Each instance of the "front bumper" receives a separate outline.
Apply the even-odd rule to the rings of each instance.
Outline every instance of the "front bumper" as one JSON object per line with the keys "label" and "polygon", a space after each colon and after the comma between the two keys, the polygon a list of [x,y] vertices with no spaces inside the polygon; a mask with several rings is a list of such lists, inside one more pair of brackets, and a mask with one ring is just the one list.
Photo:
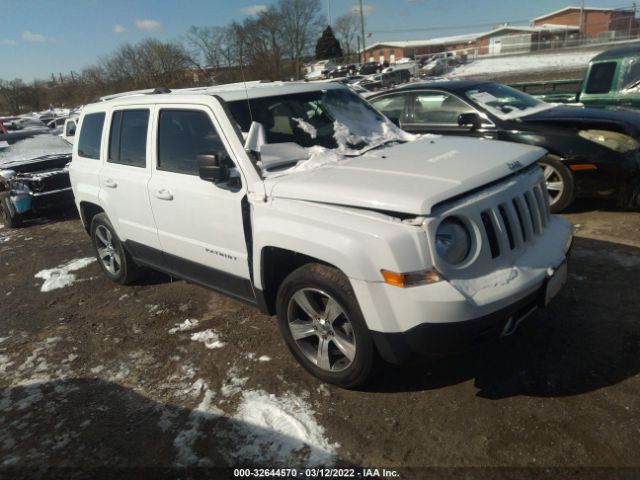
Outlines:
{"label": "front bumper", "polygon": [[410,357],[417,356],[431,358],[437,358],[455,354],[466,350],[475,346],[513,333],[523,320],[543,305],[545,294],[545,289],[543,285],[539,289],[516,302],[500,310],[478,318],[459,322],[443,323],[427,323],[419,325],[405,332],[387,333],[372,331],[372,336],[379,353],[386,361],[398,364],[406,362]]}
{"label": "front bumper", "polygon": [[545,303],[547,292],[556,293],[562,285],[555,280],[566,274],[565,267],[572,240],[571,225],[560,217],[553,217],[543,235],[510,264],[487,275],[465,281],[442,281],[428,285],[408,288],[399,288],[380,282],[364,282],[351,279],[351,283],[372,336],[380,353],[388,362],[401,363],[414,354],[439,356],[460,351],[488,339],[495,338],[514,330],[520,320]]}

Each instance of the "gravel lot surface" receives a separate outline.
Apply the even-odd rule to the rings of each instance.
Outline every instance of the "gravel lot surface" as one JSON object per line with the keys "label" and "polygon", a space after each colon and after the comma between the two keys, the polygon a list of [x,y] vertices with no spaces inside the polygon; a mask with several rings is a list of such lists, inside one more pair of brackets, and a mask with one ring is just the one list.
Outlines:
{"label": "gravel lot surface", "polygon": [[619,211],[603,203],[581,202],[565,216],[573,222],[576,231],[568,284],[547,310],[534,314],[516,335],[458,357],[401,367],[381,366],[375,379],[362,391],[346,391],[319,383],[299,367],[285,348],[274,321],[253,308],[199,287],[155,273],[136,285],[123,287],[109,282],[92,258],[90,240],[74,214],[35,221],[18,230],[0,229],[0,478],[155,478],[209,474],[209,478],[220,478],[206,468],[226,465],[299,466],[316,462],[349,467],[432,467],[403,474],[403,478],[521,478],[543,478],[564,467],[562,478],[634,478],[640,471],[640,213]]}

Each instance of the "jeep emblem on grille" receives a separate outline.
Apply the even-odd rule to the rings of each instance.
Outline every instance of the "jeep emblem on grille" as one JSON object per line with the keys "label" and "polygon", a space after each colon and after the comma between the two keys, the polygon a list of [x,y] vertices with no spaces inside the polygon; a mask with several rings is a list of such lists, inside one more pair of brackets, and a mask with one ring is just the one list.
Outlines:
{"label": "jeep emblem on grille", "polygon": [[520,169],[523,165],[519,161],[515,161],[513,162],[508,162],[507,165],[508,166],[510,170],[515,171]]}

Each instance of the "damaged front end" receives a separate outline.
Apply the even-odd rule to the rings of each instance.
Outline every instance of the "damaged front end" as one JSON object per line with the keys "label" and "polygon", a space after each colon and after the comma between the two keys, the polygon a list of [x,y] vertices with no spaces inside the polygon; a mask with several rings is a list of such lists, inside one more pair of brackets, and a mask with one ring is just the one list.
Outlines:
{"label": "damaged front end", "polygon": [[71,161],[71,154],[63,154],[61,155],[49,155],[23,161],[7,162],[0,165],[0,215],[5,225],[16,228],[26,216],[36,215],[45,210],[62,207],[72,203],[73,199],[67,164]]}

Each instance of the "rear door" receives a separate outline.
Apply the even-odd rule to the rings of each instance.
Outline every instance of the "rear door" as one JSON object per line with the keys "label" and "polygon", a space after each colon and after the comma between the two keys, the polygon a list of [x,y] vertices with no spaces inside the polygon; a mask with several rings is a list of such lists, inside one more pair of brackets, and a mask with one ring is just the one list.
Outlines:
{"label": "rear door", "polygon": [[214,153],[224,155],[232,151],[209,107],[201,106],[172,104],[158,107],[155,117],[154,164],[152,178],[149,184],[149,194],[161,244],[171,270],[178,276],[213,288],[242,299],[251,301],[255,299],[250,281],[246,240],[243,219],[248,212],[246,201],[246,186],[240,177],[237,169],[232,169],[236,174],[232,181],[218,184],[203,180],[198,176],[198,154]]}
{"label": "rear door", "polygon": [[128,248],[136,258],[161,269],[166,268],[162,256],[160,244],[147,191],[147,185],[151,176],[151,163],[148,159],[150,155],[150,134],[149,123],[153,107],[141,106],[114,110],[109,113],[106,160],[100,175],[100,196],[101,202],[120,239],[126,243]]}
{"label": "rear door", "polygon": [[[496,129],[494,125],[469,104],[452,93],[438,90],[408,91],[409,98],[406,108],[406,118],[402,128],[413,133],[430,133],[472,136],[490,138],[496,138]],[[458,125],[459,116],[466,113],[476,113],[484,120],[480,128],[472,130],[468,127]]]}

